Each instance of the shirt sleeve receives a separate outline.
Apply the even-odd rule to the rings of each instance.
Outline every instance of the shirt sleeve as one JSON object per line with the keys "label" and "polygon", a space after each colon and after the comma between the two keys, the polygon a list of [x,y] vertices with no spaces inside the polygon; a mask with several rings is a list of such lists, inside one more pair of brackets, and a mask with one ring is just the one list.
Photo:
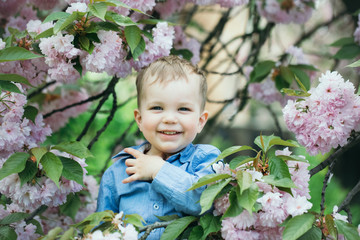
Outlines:
{"label": "shirt sleeve", "polygon": [[119,213],[119,204],[118,206],[119,197],[116,193],[114,184],[115,182],[113,171],[110,170],[112,169],[108,169],[103,175],[101,180],[98,197],[97,202],[97,210],[95,211],[99,212],[107,210],[111,210],[115,213]]}
{"label": "shirt sleeve", "polygon": [[201,156],[198,156],[199,164],[195,164],[192,174],[185,170],[166,162],[162,167],[152,182],[152,186],[155,191],[161,194],[174,206],[176,211],[191,215],[199,215],[201,211],[201,207],[199,202],[201,194],[205,188],[205,186],[189,191],[187,191],[192,185],[198,181],[198,179],[208,174],[214,173],[212,167],[208,165],[219,155],[220,151],[216,149]]}

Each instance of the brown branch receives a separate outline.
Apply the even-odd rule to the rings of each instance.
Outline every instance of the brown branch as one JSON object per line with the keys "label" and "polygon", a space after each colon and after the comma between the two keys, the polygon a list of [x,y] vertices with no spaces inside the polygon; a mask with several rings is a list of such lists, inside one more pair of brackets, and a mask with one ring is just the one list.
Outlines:
{"label": "brown branch", "polygon": [[109,96],[114,90],[113,90],[115,86],[119,79],[114,76],[110,82],[107,88],[103,93],[103,97],[100,101],[97,107],[90,118],[87,122],[83,130],[76,140],[79,141],[82,139],[82,138],[87,132],[91,124],[94,120],[97,114],[100,110],[102,106],[108,98]]}
{"label": "brown branch", "polygon": [[281,138],[282,140],[284,136],[283,135],[283,134],[278,118],[276,114],[270,106],[271,105],[267,105],[266,107],[272,116],[274,120],[276,127],[279,133],[279,135]]}
{"label": "brown branch", "polygon": [[28,217],[23,220],[26,222],[32,220],[35,216],[42,213],[47,210],[48,206],[44,205],[42,205],[39,207],[31,213]]}
{"label": "brown branch", "polygon": [[53,82],[49,82],[47,83],[43,86],[39,88],[35,91],[31,93],[27,96],[27,99],[31,99],[32,98],[38,94],[40,94],[42,91],[43,90],[55,83],[57,82],[55,81],[51,81]]}
{"label": "brown branch", "polygon": [[340,205],[338,211],[339,212],[343,210],[347,212],[348,216],[348,219],[350,223],[352,219],[351,214],[349,207],[349,205],[351,201],[356,194],[360,192],[360,179],[359,181],[353,189],[348,193],[346,197]]}
{"label": "brown branch", "polygon": [[336,158],[330,165],[328,171],[325,176],[323,182],[323,186],[321,194],[321,201],[320,205],[321,211],[320,211],[322,215],[324,214],[325,206],[325,196],[326,190],[330,177],[332,173],[332,170],[336,162]]}
{"label": "brown branch", "polygon": [[156,222],[152,224],[151,224],[139,229],[139,232],[145,232],[144,235],[139,238],[139,240],[144,240],[150,235],[151,231],[157,228],[161,228],[166,227],[175,220],[171,220],[169,221],[160,222]]}

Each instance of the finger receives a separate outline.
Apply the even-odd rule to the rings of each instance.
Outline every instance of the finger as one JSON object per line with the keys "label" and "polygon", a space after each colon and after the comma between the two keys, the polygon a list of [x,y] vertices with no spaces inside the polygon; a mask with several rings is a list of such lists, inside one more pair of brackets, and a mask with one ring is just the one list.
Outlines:
{"label": "finger", "polygon": [[132,155],[133,157],[138,158],[143,155],[143,153],[135,149],[131,148],[125,148],[124,151],[125,152]]}
{"label": "finger", "polygon": [[127,167],[131,167],[135,165],[136,160],[134,159],[126,159],[125,162],[125,164]]}
{"label": "finger", "polygon": [[124,183],[124,184],[132,182],[137,180],[137,178],[135,174],[133,175],[132,175],[129,177],[123,180],[122,183]]}
{"label": "finger", "polygon": [[136,173],[136,168],[134,167],[128,167],[127,169],[126,167],[126,172],[128,175],[132,175],[132,174]]}

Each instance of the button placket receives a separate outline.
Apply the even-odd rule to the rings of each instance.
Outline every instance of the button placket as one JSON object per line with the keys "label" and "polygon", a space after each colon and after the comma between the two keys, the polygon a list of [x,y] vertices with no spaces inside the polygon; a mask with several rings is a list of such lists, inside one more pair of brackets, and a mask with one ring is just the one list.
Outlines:
{"label": "button placket", "polygon": [[153,206],[154,209],[157,210],[159,209],[159,205],[156,203],[154,203]]}

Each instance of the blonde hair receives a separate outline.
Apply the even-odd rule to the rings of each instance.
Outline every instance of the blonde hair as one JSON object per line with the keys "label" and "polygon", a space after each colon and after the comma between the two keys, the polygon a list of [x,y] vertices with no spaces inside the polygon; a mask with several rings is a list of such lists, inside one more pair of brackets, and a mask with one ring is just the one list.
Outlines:
{"label": "blonde hair", "polygon": [[202,70],[188,61],[177,56],[171,55],[170,56],[162,57],[156,60],[140,71],[137,76],[136,81],[137,94],[137,99],[138,107],[140,107],[141,102],[141,98],[143,91],[143,86],[146,81],[151,77],[156,75],[156,81],[160,81],[160,83],[165,83],[171,81],[175,81],[181,79],[185,79],[186,81],[193,80],[188,77],[189,74],[193,73],[197,75],[200,81],[200,92],[202,99],[201,109],[204,109],[206,101],[207,89],[207,85],[206,78]]}

